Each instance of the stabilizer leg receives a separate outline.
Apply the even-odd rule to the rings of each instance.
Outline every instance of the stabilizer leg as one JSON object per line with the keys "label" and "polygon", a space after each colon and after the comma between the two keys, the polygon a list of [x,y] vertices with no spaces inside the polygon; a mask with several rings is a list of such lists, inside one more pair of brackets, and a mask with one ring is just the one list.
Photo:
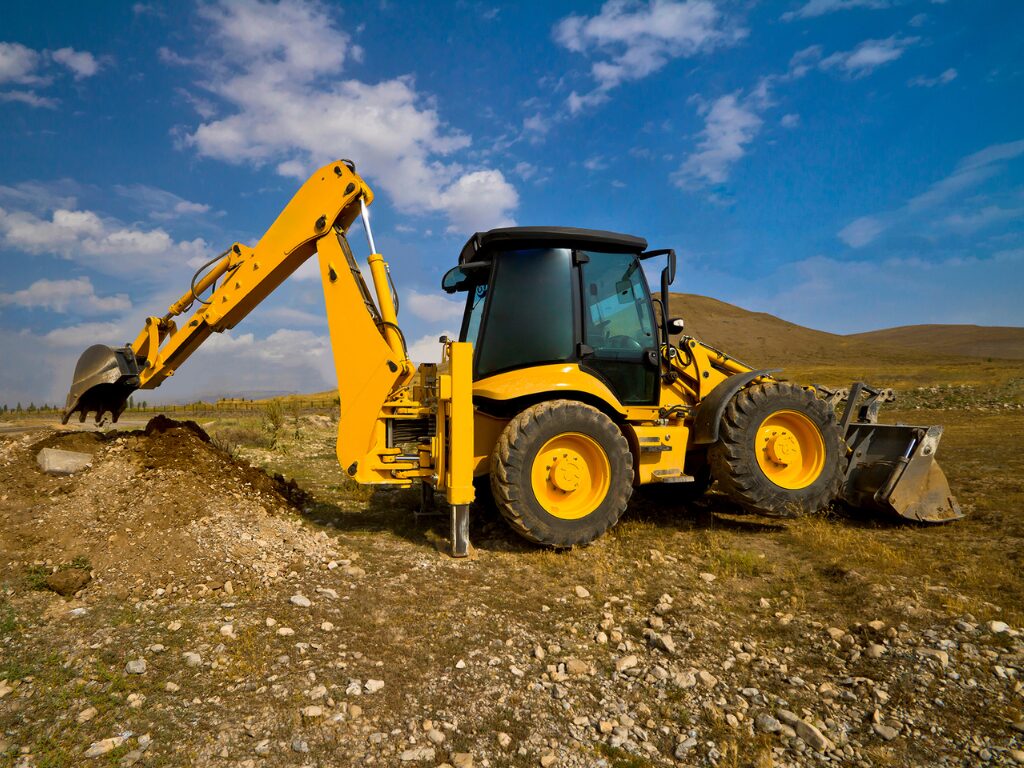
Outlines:
{"label": "stabilizer leg", "polygon": [[456,557],[466,557],[469,553],[469,504],[453,504],[451,508],[451,532],[450,536],[451,546],[451,556]]}

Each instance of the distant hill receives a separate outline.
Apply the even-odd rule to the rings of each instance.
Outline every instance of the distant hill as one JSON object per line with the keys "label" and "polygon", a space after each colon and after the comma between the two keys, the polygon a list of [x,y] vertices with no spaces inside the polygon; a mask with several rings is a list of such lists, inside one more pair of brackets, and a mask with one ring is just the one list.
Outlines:
{"label": "distant hill", "polygon": [[1024,359],[1024,328],[953,325],[929,325],[909,326],[849,335],[838,335],[801,326],[766,313],[753,312],[709,297],[693,294],[670,294],[670,316],[683,317],[686,327],[685,333],[694,336],[755,367],[840,365],[870,360],[877,363],[911,363],[965,357],[988,357],[1008,359]]}
{"label": "distant hill", "polygon": [[971,357],[1010,359],[1024,359],[1024,328],[1010,327],[966,325],[933,325],[904,326],[852,335],[846,338],[861,340],[869,343],[904,347],[937,355],[955,355]]}

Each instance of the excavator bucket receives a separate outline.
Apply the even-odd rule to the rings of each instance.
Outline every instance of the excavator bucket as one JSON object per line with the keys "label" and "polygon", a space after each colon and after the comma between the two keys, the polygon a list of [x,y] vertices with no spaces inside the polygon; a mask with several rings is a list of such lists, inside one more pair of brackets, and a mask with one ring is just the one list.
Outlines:
{"label": "excavator bucket", "polygon": [[852,424],[847,436],[847,444],[851,451],[842,498],[854,507],[879,509],[916,522],[941,523],[958,519],[964,516],[951,492],[945,474],[934,458],[943,429],[937,426],[923,427],[882,424]]}
{"label": "excavator bucket", "polygon": [[105,413],[110,412],[112,421],[116,423],[126,406],[129,397],[139,386],[139,366],[130,347],[114,349],[104,345],[94,345],[85,350],[78,361],[62,418],[62,423],[66,424],[74,413],[79,413],[79,422],[84,422],[90,412],[95,412],[95,422],[101,425]]}

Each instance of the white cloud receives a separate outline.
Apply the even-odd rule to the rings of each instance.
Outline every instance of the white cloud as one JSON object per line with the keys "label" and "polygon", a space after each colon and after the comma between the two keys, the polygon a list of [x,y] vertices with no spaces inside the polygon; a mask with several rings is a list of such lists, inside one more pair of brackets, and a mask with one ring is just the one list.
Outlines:
{"label": "white cloud", "polygon": [[659,70],[674,58],[690,57],[736,41],[746,35],[746,31],[737,27],[731,29],[714,3],[709,0],[650,0],[643,2],[628,0],[607,0],[596,16],[571,15],[556,23],[553,32],[556,42],[573,52],[592,57],[591,74],[597,85],[592,91],[582,94],[572,91],[567,102],[571,112],[576,113],[585,108],[595,106],[607,100],[607,92],[625,82],[639,80]]}
{"label": "white cloud", "polygon": [[1024,217],[1024,208],[1005,208],[995,205],[988,205],[972,213],[953,213],[945,219],[945,223],[953,230],[963,233],[970,233],[990,226],[997,223],[1011,221]]}
{"label": "white cloud", "polygon": [[58,208],[47,218],[28,211],[9,211],[0,207],[0,243],[28,254],[53,254],[109,274],[130,274],[154,277],[167,268],[186,263],[189,259],[206,254],[209,248],[202,238],[177,242],[163,229],[142,229],[126,225],[112,219],[106,219],[91,211]]}
{"label": "white cloud", "polygon": [[422,293],[410,289],[402,294],[402,307],[407,308],[417,317],[427,322],[454,324],[460,321],[463,315],[464,301],[453,300],[439,294]]}
{"label": "white cloud", "polygon": [[119,294],[105,297],[97,295],[91,281],[87,276],[74,279],[39,279],[24,289],[9,293],[0,293],[0,306],[15,306],[31,309],[44,309],[60,313],[96,314],[129,310],[132,305],[127,295]]}
{"label": "white cloud", "polygon": [[339,157],[355,158],[361,172],[384,189],[399,210],[415,214],[446,213],[453,228],[494,226],[511,222],[519,197],[499,170],[471,169],[445,159],[470,145],[470,137],[445,125],[434,106],[418,93],[411,76],[371,83],[341,78],[345,63],[358,54],[350,36],[336,27],[333,15],[317,3],[289,0],[276,5],[255,1],[203,5],[199,13],[208,23],[220,58],[206,65],[206,79],[200,84],[228,104],[229,113],[202,123],[186,139],[202,155],[236,163],[273,164],[282,175],[304,176],[316,166]]}
{"label": "white cloud", "polygon": [[114,190],[120,195],[130,200],[140,208],[146,211],[150,218],[160,221],[192,217],[210,213],[211,205],[190,201],[168,191],[147,185],[137,184],[135,185],[115,185]]}
{"label": "white cloud", "polygon": [[854,78],[866,76],[877,68],[900,58],[908,47],[917,42],[920,38],[891,36],[885,39],[873,39],[863,41],[852,50],[834,53],[822,60],[819,66],[823,69],[837,69]]}
{"label": "white cloud", "polygon": [[790,113],[782,116],[780,120],[780,125],[785,128],[795,128],[799,126],[800,122],[800,115],[796,113]]}
{"label": "white cloud", "polygon": [[482,170],[463,174],[441,191],[438,199],[439,207],[444,210],[450,221],[447,232],[468,233],[492,228],[513,226],[516,222],[505,212],[517,209],[519,200],[517,191],[498,170]]}
{"label": "white cloud", "polygon": [[[963,158],[951,174],[933,183],[923,192],[909,199],[903,206],[892,210],[858,218],[839,231],[838,237],[851,247],[860,248],[878,238],[883,232],[920,221],[926,216],[934,218],[934,209],[938,209],[1001,171],[1005,162],[1024,155],[1024,139],[993,145]],[[1017,218],[1022,211],[1018,208],[1006,208],[990,205],[972,214],[964,214],[958,211],[947,214],[944,222],[947,227],[964,232],[970,232],[998,222]]]}
{"label": "white cloud", "polygon": [[886,224],[877,218],[869,216],[864,216],[853,221],[838,232],[838,237],[851,247],[858,248],[865,246],[877,238],[886,228]]}
{"label": "white cloud", "polygon": [[808,1],[797,10],[784,13],[781,18],[786,21],[819,17],[834,12],[858,8],[881,9],[889,7],[889,0],[806,0]]}
{"label": "white cloud", "polygon": [[923,76],[918,76],[908,81],[908,85],[918,87],[933,87],[947,84],[955,79],[958,75],[957,69],[949,68],[944,71],[936,77],[930,78]]}
{"label": "white cloud", "polygon": [[911,199],[908,203],[909,210],[919,210],[936,206],[965,190],[970,189],[1000,171],[999,163],[1016,158],[1024,153],[1024,139],[1015,141],[990,146],[961,160],[952,174],[934,183],[924,192]]}
{"label": "white cloud", "polygon": [[96,75],[100,69],[100,62],[88,51],[77,51],[69,46],[52,52],[52,58],[69,69],[73,75],[76,81]]}
{"label": "white cloud", "polygon": [[527,181],[536,175],[539,169],[534,165],[525,161],[520,161],[515,165],[514,170],[517,175],[525,181]]}
{"label": "white cloud", "polygon": [[55,99],[39,95],[33,91],[6,91],[0,93],[0,101],[22,103],[32,107],[40,108],[55,109],[59,103]]}
{"label": "white cloud", "polygon": [[444,336],[454,339],[458,339],[458,333],[450,330],[444,330],[437,333],[426,334],[412,341],[408,346],[409,358],[416,363],[436,363],[440,362],[443,345],[439,343],[439,337]]}
{"label": "white cloud", "polygon": [[54,109],[59,102],[55,99],[41,94],[33,88],[49,86],[54,79],[47,72],[54,62],[66,67],[77,80],[94,75],[99,71],[100,65],[97,59],[90,53],[69,48],[40,52],[15,42],[0,42],[0,85],[6,84],[28,88],[0,92],[0,102],[21,103],[31,107]]}
{"label": "white cloud", "polygon": [[584,168],[590,171],[598,171],[608,169],[608,164],[605,158],[599,154],[586,159],[582,164]]}
{"label": "white cloud", "polygon": [[749,100],[740,100],[738,92],[720,97],[705,109],[705,125],[696,151],[688,156],[673,177],[678,186],[684,187],[721,184],[727,180],[732,165],[744,156],[747,147],[759,132],[763,122],[756,112],[755,107]]}
{"label": "white cloud", "polygon": [[19,43],[7,42],[0,42],[0,84],[11,83],[22,85],[30,85],[40,83],[40,78],[35,74],[40,62],[40,56],[38,52]]}

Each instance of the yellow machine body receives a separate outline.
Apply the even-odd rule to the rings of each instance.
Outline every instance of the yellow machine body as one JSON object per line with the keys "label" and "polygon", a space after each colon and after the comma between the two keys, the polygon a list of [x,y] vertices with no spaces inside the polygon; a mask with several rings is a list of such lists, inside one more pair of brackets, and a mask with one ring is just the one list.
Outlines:
{"label": "yellow machine body", "polygon": [[[320,168],[304,183],[256,245],[234,244],[197,274],[186,292],[161,316],[150,316],[134,341],[118,349],[95,344],[79,360],[63,419],[95,412],[98,423],[108,411],[116,422],[133,390],[158,388],[211,334],[231,329],[307,260],[316,255],[323,287],[339,394],[337,458],[349,476],[361,484],[424,488],[425,498],[441,491],[451,509],[453,554],[467,554],[469,505],[475,498],[474,478],[490,477],[504,515],[526,537],[555,547],[585,542],[618,519],[633,485],[688,483],[717,449],[721,466],[740,459],[722,447],[742,425],[744,413],[762,407],[766,392],[799,405],[767,411],[739,441],[757,455],[746,467],[778,489],[796,493],[818,482],[839,449],[830,422],[803,393],[777,386],[769,371],[756,371],[692,337],[671,344],[664,310],[659,344],[648,352],[657,369],[656,399],[645,405],[623,404],[608,382],[579,362],[538,363],[475,378],[474,344],[442,339],[441,363],[416,365],[410,360],[399,324],[388,265],[374,247],[366,209],[374,195],[349,161],[339,161]],[[844,438],[856,441],[873,460],[857,464],[849,451],[845,497],[865,506],[888,506],[913,519],[949,519],[960,515],[939,468],[930,464],[941,428],[925,432],[884,431],[863,408],[859,419],[846,418]],[[369,241],[369,288],[346,236],[360,217]],[[634,277],[633,301],[653,318],[646,281]],[[605,522],[585,534],[576,534],[573,525],[599,514]],[[669,253],[674,274],[674,252],[636,252],[625,278],[640,268],[637,259]],[[668,277],[663,274],[662,303],[667,306]],[[573,229],[592,237],[614,234]],[[621,281],[607,299],[615,304]],[[645,240],[617,236],[646,247]],[[757,498],[740,498],[755,507]]]}

